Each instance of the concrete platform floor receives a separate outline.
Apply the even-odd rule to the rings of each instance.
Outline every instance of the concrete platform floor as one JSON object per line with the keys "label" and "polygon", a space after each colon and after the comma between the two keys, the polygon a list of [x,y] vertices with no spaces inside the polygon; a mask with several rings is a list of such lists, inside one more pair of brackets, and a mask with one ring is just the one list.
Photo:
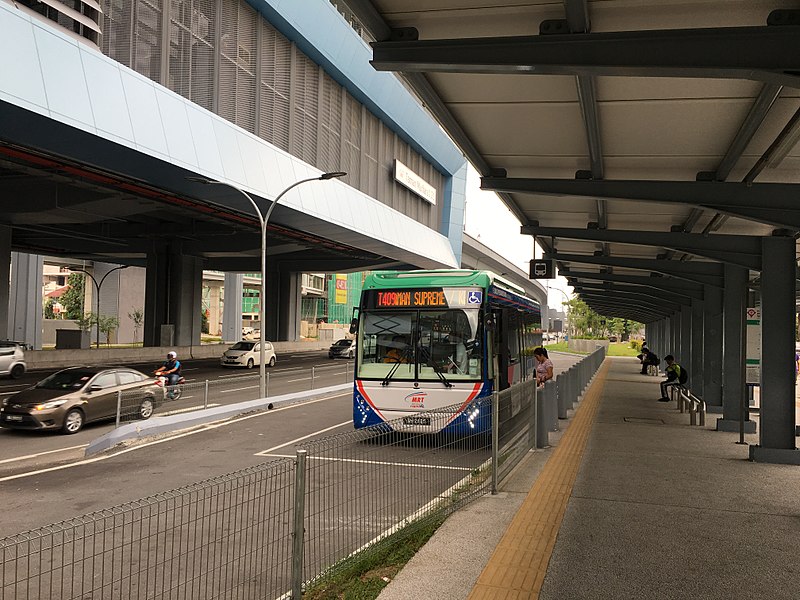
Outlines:
{"label": "concrete platform floor", "polygon": [[[466,598],[540,598],[544,600],[645,599],[800,599],[800,467],[748,462],[748,446],[736,444],[739,433],[715,432],[713,417],[702,427],[689,425],[689,414],[680,414],[673,403],[657,403],[659,378],[638,375],[636,359],[611,358],[582,400],[561,437],[550,450],[532,452],[504,483],[501,497],[484,497],[450,518],[380,596],[381,600],[400,598],[451,600]],[[533,552],[547,551],[548,528],[533,524],[551,517],[553,542],[545,559],[534,565]],[[747,435],[748,443],[757,443],[757,435]],[[530,572],[518,568],[527,559]],[[538,584],[535,569],[544,568]],[[578,443],[585,430],[585,449]],[[556,452],[560,446],[568,445],[569,451]]]}

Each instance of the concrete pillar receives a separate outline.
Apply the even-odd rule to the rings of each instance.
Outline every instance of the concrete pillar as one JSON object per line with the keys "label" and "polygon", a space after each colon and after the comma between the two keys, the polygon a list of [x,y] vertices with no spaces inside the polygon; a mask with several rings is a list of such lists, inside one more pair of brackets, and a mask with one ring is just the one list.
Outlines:
{"label": "concrete pillar", "polygon": [[300,336],[300,326],[299,322],[301,295],[301,279],[299,273],[285,273],[272,271],[267,274],[266,307],[264,319],[267,326],[267,338],[272,341],[297,341]]}
{"label": "concrete pillar", "polygon": [[704,366],[703,371],[703,399],[706,403],[708,412],[720,413],[722,409],[722,368],[723,346],[723,296],[722,289],[707,284],[704,291],[703,342]]}
{"label": "concrete pillar", "polygon": [[202,301],[202,260],[196,257],[183,255],[178,247],[161,247],[149,252],[146,279],[144,341],[144,346],[188,346],[200,344]]}
{"label": "concrete pillar", "polygon": [[795,448],[795,384],[794,375],[795,287],[796,271],[794,238],[786,236],[762,237],[761,306],[762,345],[761,376],[760,445],[750,446],[750,459],[758,461],[791,464],[800,464],[800,453]]}
{"label": "concrete pillar", "polygon": [[672,334],[672,338],[670,346],[667,350],[666,354],[671,354],[677,358],[681,355],[682,342],[681,344],[682,326],[682,314],[680,311],[675,313],[673,320]]}
{"label": "concrete pillar", "polygon": [[235,342],[241,339],[243,275],[239,273],[225,273],[224,287],[223,314],[222,323],[223,327],[222,336],[223,341],[228,342]]}
{"label": "concrete pillar", "polygon": [[39,255],[13,252],[11,259],[11,281],[9,311],[9,338],[26,343],[36,349],[42,349],[42,322],[43,318],[42,297],[43,257]]}
{"label": "concrete pillar", "polygon": [[9,304],[11,281],[11,228],[6,226],[0,226],[0,339],[7,339],[11,338],[11,329],[9,321]]}
{"label": "concrete pillar", "polygon": [[[723,363],[723,417],[717,420],[716,430],[721,431],[740,431],[740,416],[742,404],[746,397],[746,388],[745,384],[746,366],[745,356],[746,342],[745,315],[749,269],[725,263],[724,270],[724,305],[723,324],[724,328]],[[755,433],[755,422],[749,420],[749,409],[745,406],[745,433]]]}
{"label": "concrete pillar", "polygon": [[700,300],[693,299],[691,308],[692,312],[692,351],[691,362],[688,385],[695,395],[702,399],[703,396],[703,366],[704,362],[703,345],[703,328],[704,303]]}

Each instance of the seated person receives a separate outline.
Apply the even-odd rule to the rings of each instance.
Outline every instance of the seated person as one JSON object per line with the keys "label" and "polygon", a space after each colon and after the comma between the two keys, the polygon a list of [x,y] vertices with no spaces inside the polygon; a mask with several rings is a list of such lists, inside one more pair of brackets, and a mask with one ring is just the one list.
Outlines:
{"label": "seated person", "polygon": [[654,353],[648,349],[644,351],[644,355],[642,361],[642,365],[641,374],[646,375],[647,373],[648,366],[652,365],[657,366],[660,364],[660,358]]}
{"label": "seated person", "polygon": [[389,348],[383,359],[383,363],[408,363],[408,345],[404,337],[404,336],[397,335],[393,337],[391,344],[386,344]]}
{"label": "seated person", "polygon": [[669,402],[670,400],[667,394],[667,387],[684,385],[688,380],[688,371],[675,362],[674,356],[669,355],[664,358],[667,365],[666,371],[667,379],[660,383],[661,391],[661,395],[660,402]]}

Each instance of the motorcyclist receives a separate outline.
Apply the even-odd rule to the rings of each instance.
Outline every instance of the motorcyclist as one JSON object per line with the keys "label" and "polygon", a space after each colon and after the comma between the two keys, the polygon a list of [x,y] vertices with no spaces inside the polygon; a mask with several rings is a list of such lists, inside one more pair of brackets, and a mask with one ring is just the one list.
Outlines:
{"label": "motorcyclist", "polygon": [[177,359],[177,353],[171,350],[167,355],[167,360],[155,372],[155,377],[163,376],[167,378],[167,385],[172,386],[177,385],[181,377],[181,371],[182,365]]}

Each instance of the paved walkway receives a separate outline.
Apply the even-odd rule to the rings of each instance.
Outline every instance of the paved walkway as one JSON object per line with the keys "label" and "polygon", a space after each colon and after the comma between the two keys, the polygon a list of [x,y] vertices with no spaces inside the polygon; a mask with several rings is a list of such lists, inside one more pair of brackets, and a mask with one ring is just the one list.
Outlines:
{"label": "paved walkway", "polygon": [[[797,599],[800,594],[800,467],[749,463],[747,446],[736,444],[738,433],[715,432],[715,416],[710,414],[705,427],[689,426],[689,414],[680,414],[673,403],[658,403],[658,378],[639,375],[636,359],[608,358],[563,433],[550,450],[532,452],[504,484],[500,496],[486,496],[451,517],[380,596],[380,600],[407,598],[439,600],[540,598],[544,600],[587,599]],[[747,435],[747,442],[756,443],[757,435]]]}

